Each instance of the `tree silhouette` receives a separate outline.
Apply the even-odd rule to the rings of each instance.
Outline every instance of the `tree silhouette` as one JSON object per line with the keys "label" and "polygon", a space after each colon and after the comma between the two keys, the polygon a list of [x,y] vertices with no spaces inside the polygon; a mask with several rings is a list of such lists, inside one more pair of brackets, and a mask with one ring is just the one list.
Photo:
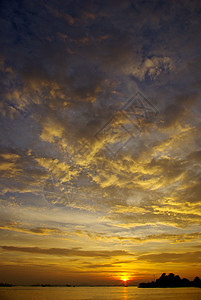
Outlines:
{"label": "tree silhouette", "polygon": [[169,275],[166,275],[166,273],[163,273],[154,283],[154,281],[146,283],[140,283],[139,286],[141,288],[149,288],[158,287],[162,288],[169,287],[200,287],[201,289],[201,281],[199,277],[197,275],[193,281],[189,281],[189,280],[185,278],[181,279],[179,275],[174,275],[173,273],[169,273]]}

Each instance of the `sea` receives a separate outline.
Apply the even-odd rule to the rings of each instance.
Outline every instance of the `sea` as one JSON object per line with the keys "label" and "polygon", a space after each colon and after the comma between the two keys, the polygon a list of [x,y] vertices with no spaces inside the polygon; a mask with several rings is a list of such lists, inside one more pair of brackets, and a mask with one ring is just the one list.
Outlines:
{"label": "sea", "polygon": [[25,287],[21,287],[0,287],[0,300],[153,300],[168,300],[172,299],[177,300],[201,300],[201,288],[150,288],[126,287]]}

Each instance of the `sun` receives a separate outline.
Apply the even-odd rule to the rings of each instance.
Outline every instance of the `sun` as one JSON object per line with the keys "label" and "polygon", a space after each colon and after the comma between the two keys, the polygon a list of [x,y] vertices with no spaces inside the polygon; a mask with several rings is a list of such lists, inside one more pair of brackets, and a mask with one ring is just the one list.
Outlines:
{"label": "sun", "polygon": [[126,274],[125,274],[119,278],[121,281],[126,282],[130,280],[129,276]]}
{"label": "sun", "polygon": [[126,284],[132,279],[129,275],[125,273],[125,274],[119,277],[118,279],[122,281],[120,282],[124,282],[122,283]]}

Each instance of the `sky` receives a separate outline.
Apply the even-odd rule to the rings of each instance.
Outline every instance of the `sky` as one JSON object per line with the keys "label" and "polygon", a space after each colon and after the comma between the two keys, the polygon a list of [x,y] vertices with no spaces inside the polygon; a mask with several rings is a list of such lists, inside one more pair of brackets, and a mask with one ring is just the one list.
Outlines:
{"label": "sky", "polygon": [[16,284],[34,284],[38,283],[61,284],[121,284],[124,277],[132,284],[157,278],[164,272],[171,272],[192,279],[197,275],[201,277],[201,125],[200,115],[201,111],[201,41],[200,37],[201,3],[196,0],[169,1],[117,0],[34,0],[15,1],[2,0],[0,11],[1,44],[0,49],[0,177],[0,281]]}

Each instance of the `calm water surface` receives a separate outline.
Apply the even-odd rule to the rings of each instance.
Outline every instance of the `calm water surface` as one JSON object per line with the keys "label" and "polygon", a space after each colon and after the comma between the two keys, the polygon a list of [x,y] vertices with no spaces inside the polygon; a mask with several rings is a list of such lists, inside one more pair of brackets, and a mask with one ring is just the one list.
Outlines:
{"label": "calm water surface", "polygon": [[12,287],[8,288],[4,287],[0,287],[0,299],[3,300],[97,300],[101,299],[106,300],[112,299],[111,300],[150,300],[154,299],[159,300],[172,299],[176,300],[180,299],[185,300],[201,300],[201,289],[197,288],[169,288],[161,289],[163,288],[149,289],[140,289],[136,287],[73,287]]}

